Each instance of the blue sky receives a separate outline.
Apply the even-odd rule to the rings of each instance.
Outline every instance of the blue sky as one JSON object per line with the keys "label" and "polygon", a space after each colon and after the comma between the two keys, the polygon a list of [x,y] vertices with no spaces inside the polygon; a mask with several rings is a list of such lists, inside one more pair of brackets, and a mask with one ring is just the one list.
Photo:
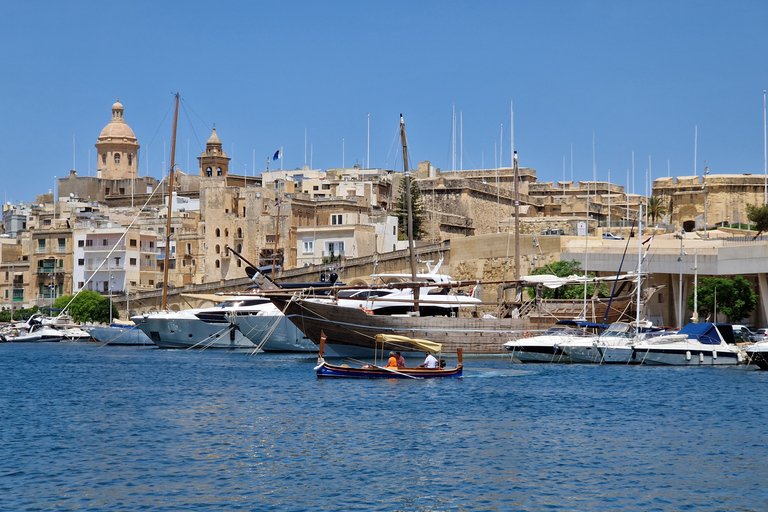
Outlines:
{"label": "blue sky", "polygon": [[495,168],[500,145],[505,166],[510,165],[510,101],[514,101],[514,130],[520,165],[536,169],[539,181],[562,180],[571,178],[571,144],[573,148],[573,178],[592,180],[594,133],[597,178],[625,185],[635,152],[635,191],[642,194],[650,154],[652,177],[679,176],[694,174],[694,126],[698,127],[697,173],[708,166],[711,173],[764,173],[763,90],[768,88],[768,1],[574,1],[202,2],[191,0],[184,2],[61,2],[55,1],[3,2],[0,6],[0,53],[4,67],[0,84],[0,170],[5,201],[31,201],[75,166],[79,175],[95,174],[95,139],[111,117],[110,107],[118,95],[125,108],[125,118],[141,143],[140,173],[162,178],[169,159],[173,92],[182,94],[176,157],[181,171],[197,172],[196,162],[214,123],[232,161],[229,172],[254,174],[264,170],[267,158],[283,146],[285,169],[297,168],[306,163],[320,169],[366,164],[368,116],[370,115],[370,166],[403,169],[395,157],[399,114],[404,113],[412,162],[427,160],[444,170],[452,169],[452,107],[463,120],[463,165],[456,142],[456,169]]}

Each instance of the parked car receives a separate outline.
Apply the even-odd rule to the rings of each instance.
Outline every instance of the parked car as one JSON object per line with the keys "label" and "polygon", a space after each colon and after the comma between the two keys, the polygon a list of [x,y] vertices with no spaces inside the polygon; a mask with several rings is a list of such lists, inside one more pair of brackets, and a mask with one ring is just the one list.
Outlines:
{"label": "parked car", "polygon": [[734,337],[737,342],[745,342],[750,341],[754,333],[745,326],[744,325],[734,324],[732,326]]}
{"label": "parked car", "polygon": [[759,328],[755,333],[754,332],[750,338],[751,343],[752,342],[757,342],[764,341],[768,339],[768,328]]}
{"label": "parked car", "polygon": [[602,234],[603,239],[621,240],[625,240],[623,236],[613,234],[613,233],[608,232]]}

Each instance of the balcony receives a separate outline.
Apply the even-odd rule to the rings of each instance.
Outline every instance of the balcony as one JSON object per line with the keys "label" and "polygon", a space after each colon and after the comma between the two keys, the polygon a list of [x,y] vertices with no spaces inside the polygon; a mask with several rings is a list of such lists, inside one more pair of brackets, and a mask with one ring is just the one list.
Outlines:
{"label": "balcony", "polygon": [[113,250],[116,251],[126,251],[126,246],[123,242],[123,244],[112,246],[113,245],[99,246],[87,246],[83,249],[85,253],[100,252],[108,252]]}
{"label": "balcony", "polygon": [[53,274],[64,273],[64,268],[62,267],[38,267],[37,270],[37,274]]}

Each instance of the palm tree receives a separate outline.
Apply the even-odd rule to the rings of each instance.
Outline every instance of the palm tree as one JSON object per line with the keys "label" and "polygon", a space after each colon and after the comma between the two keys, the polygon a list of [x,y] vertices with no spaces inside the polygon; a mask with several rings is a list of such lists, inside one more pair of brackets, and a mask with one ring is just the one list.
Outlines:
{"label": "palm tree", "polygon": [[661,198],[653,196],[648,199],[647,206],[648,215],[649,215],[655,224],[657,217],[664,216],[667,212],[667,208],[664,204]]}

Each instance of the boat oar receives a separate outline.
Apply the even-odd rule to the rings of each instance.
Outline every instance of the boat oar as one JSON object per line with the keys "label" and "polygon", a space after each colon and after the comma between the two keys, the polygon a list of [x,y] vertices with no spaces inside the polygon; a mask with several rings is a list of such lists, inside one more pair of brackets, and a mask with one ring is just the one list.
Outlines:
{"label": "boat oar", "polygon": [[349,360],[361,364],[374,367],[375,368],[384,370],[393,373],[406,377],[414,379],[421,379],[421,377],[412,376],[392,369],[388,367],[382,367],[374,364],[366,363],[362,361],[351,358],[346,358]]}
{"label": "boat oar", "polygon": [[321,340],[319,348],[318,365],[313,369],[316,371],[323,367],[325,363],[323,356],[324,349],[325,343],[327,338],[324,332],[325,331],[321,331]]}

